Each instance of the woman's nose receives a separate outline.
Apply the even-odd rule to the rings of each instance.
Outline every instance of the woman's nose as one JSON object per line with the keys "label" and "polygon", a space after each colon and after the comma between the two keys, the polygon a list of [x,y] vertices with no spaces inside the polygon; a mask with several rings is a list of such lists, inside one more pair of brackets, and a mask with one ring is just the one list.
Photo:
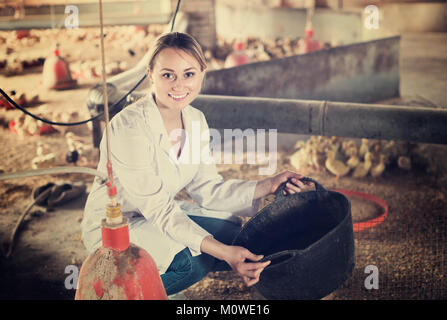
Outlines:
{"label": "woman's nose", "polygon": [[177,78],[176,80],[175,78],[173,85],[173,89],[177,90],[182,89],[183,89],[184,85],[184,80],[179,78]]}

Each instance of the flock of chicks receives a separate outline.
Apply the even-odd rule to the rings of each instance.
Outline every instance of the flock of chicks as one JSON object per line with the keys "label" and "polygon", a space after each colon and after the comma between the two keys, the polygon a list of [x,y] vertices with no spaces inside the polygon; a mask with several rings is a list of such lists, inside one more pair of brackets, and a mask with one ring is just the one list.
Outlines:
{"label": "flock of chicks", "polygon": [[338,179],[349,174],[355,178],[362,178],[369,175],[374,178],[380,177],[388,166],[395,165],[404,170],[411,170],[413,161],[419,158],[426,150],[424,146],[417,146],[402,142],[361,139],[360,146],[355,140],[336,137],[313,136],[306,141],[298,141],[295,145],[294,152],[290,158],[290,162],[297,170],[301,170],[311,168],[318,171],[326,170],[332,174]]}
{"label": "flock of chicks", "polygon": [[[0,31],[0,69],[3,74],[10,76],[21,74],[31,67],[42,66],[47,56],[52,52],[48,49],[48,45],[59,43],[64,44],[70,43],[74,46],[75,50],[62,47],[62,56],[69,61],[74,78],[96,78],[102,73],[101,64],[96,54],[86,54],[98,52],[99,34],[95,28],[78,28],[66,30],[62,29]],[[216,46],[212,50],[205,49],[205,54],[210,71],[225,68],[225,60],[229,54],[235,51],[234,45],[237,41],[243,43],[245,54],[254,62],[286,57],[304,53],[304,39],[299,37],[279,37],[275,39],[252,37],[248,37],[241,39],[231,39],[217,36]],[[105,49],[120,52],[126,51],[130,56],[141,56],[148,51],[154,40],[163,30],[163,25],[149,25],[147,26],[109,26],[105,28]],[[120,60],[106,64],[106,73],[110,76],[129,69],[126,61]],[[321,49],[330,48],[332,44],[324,43]]]}
{"label": "flock of chicks", "polygon": [[[97,28],[55,29],[41,29],[6,31],[0,31],[0,71],[7,76],[19,75],[27,72],[27,69],[38,66],[42,66],[45,60],[51,53],[56,44],[61,44],[61,56],[72,63],[72,71],[75,77],[95,78],[102,73],[100,59],[97,58],[99,49],[99,33]],[[150,25],[145,27],[135,26],[109,26],[105,28],[105,45],[107,50],[113,50],[133,57],[143,55],[149,48],[156,36],[163,31],[163,25]],[[106,64],[106,71],[110,76],[128,69],[127,61],[120,60],[111,62]]]}
{"label": "flock of chicks", "polygon": [[[235,39],[230,39],[219,36],[217,36],[217,43],[214,50],[205,50],[205,56],[211,70],[221,69],[225,67],[225,60],[231,53],[235,51],[234,47],[237,42],[242,43],[244,48],[244,53],[249,57],[251,62],[257,62],[284,58],[305,53],[304,52],[304,39],[299,37],[279,37],[275,39],[254,37],[250,36],[250,37]],[[331,47],[330,43],[325,43],[320,47],[323,49],[327,49]]]}

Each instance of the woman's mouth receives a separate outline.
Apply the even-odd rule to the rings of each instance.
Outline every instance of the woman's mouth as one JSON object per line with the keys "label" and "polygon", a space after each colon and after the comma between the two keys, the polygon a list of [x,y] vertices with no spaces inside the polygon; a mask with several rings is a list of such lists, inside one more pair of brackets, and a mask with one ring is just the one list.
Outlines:
{"label": "woman's mouth", "polygon": [[189,94],[190,93],[180,94],[169,94],[171,93],[167,94],[174,100],[177,101],[181,101],[185,99]]}

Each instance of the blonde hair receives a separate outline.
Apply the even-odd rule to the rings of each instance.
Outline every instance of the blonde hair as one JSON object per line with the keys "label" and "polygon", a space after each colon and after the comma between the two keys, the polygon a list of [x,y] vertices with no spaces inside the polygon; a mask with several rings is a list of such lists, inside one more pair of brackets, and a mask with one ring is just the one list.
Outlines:
{"label": "blonde hair", "polygon": [[204,71],[207,67],[206,60],[200,45],[192,36],[184,33],[176,32],[161,34],[155,41],[154,45],[151,49],[149,58],[148,69],[153,72],[154,63],[157,56],[163,49],[170,48],[179,49],[184,51],[192,55],[198,62],[201,68],[201,71]]}

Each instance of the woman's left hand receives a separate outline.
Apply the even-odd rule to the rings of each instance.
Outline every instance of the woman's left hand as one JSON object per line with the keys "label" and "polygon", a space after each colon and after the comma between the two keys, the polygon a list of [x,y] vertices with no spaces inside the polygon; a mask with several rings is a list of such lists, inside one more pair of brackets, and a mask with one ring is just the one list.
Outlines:
{"label": "woman's left hand", "polygon": [[290,180],[292,182],[287,182],[286,187],[285,185],[284,191],[290,194],[301,192],[303,188],[307,185],[311,185],[311,182],[303,182],[299,180],[303,177],[302,175],[291,171],[285,171],[277,175],[270,177],[271,188],[270,189],[269,194],[274,194],[283,182]]}

